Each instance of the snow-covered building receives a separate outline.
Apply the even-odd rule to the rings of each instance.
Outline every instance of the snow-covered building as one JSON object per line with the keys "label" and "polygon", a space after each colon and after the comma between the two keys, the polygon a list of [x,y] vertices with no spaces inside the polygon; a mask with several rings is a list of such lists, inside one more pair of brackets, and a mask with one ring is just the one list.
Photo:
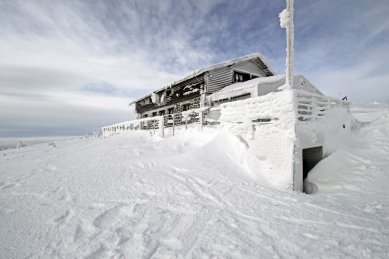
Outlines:
{"label": "snow-covered building", "polygon": [[[255,178],[259,176],[265,181],[281,189],[289,189],[300,191],[312,192],[315,187],[304,181],[316,164],[338,148],[339,140],[346,137],[350,132],[353,119],[350,113],[350,105],[348,101],[336,99],[323,94],[303,76],[299,75],[293,77],[293,86],[289,88],[284,88],[286,79],[284,75],[279,75],[263,78],[257,78],[246,82],[230,85],[208,97],[208,103],[212,106],[206,116],[205,122],[209,118],[219,123],[231,133],[239,138],[245,145],[241,148],[236,148],[245,169]],[[235,97],[247,96],[247,99],[232,101]]]}
{"label": "snow-covered building", "polygon": [[[175,128],[195,122],[202,126],[219,124],[218,128],[229,132],[222,137],[233,146],[246,172],[255,178],[261,176],[263,180],[281,189],[290,189],[300,191],[304,190],[304,182],[310,170],[323,158],[337,149],[337,140],[350,132],[352,121],[348,102],[327,96],[320,92],[308,79],[301,75],[292,76],[293,85],[288,85],[285,75],[275,75],[261,54],[253,54],[199,70],[184,78],[132,102],[138,115],[138,120],[125,122],[102,128],[104,137],[132,129],[160,131],[160,136],[164,136],[164,127],[171,127],[173,136]],[[238,141],[231,139],[231,135],[237,137]],[[305,184],[309,188],[313,187]]]}
{"label": "snow-covered building", "polygon": [[[135,110],[139,118],[151,117],[169,114],[178,113],[205,105],[206,97],[221,90],[226,87],[239,82],[243,82],[258,78],[273,76],[274,74],[263,56],[258,53],[238,58],[198,70],[171,84],[155,91],[130,103],[130,106],[135,104]],[[246,98],[246,96],[237,96],[232,99]]]}

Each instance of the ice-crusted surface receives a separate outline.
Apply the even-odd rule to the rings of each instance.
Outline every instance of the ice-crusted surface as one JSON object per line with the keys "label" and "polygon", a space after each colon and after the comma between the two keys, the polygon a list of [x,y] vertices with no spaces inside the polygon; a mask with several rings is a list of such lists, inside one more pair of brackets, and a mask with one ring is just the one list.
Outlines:
{"label": "ice-crusted surface", "polygon": [[294,79],[293,77],[294,71],[294,0],[286,0],[287,8],[282,11],[279,15],[280,21],[280,26],[286,29],[286,40],[287,44],[286,51],[286,72],[285,70],[286,78],[286,82],[282,89],[290,88],[295,84],[293,83]]}
{"label": "ice-crusted surface", "polygon": [[220,122],[233,134],[244,136],[248,149],[240,152],[243,156],[245,166],[250,175],[260,177],[260,181],[265,182],[280,189],[292,189],[291,185],[293,181],[293,152],[295,140],[295,124],[297,119],[295,109],[295,95],[292,89],[283,91],[270,93],[266,95],[228,103],[220,105],[221,113]]}
{"label": "ice-crusted surface", "polygon": [[287,10],[285,9],[279,14],[280,22],[280,27],[283,28],[287,28],[288,25],[290,21],[289,16],[289,14]]}
{"label": "ice-crusted surface", "polygon": [[[387,258],[389,251],[389,160],[389,111],[380,105],[371,105],[353,109],[357,118],[364,122],[355,124],[348,138],[339,139],[341,148],[320,163],[309,178],[320,187],[316,196],[274,189],[262,181],[261,175],[251,175],[247,168],[249,162],[244,154],[253,147],[247,132],[218,131],[205,128],[201,131],[176,131],[176,137],[163,139],[138,132],[118,135],[104,139],[77,139],[55,142],[56,149],[45,144],[0,151],[0,258],[227,258]],[[255,158],[262,162],[261,167],[265,175],[268,158],[267,154],[260,154]],[[254,132],[267,133],[276,129],[264,123],[263,129]]]}
{"label": "ice-crusted surface", "polygon": [[287,90],[285,91],[270,93],[266,95],[233,102],[226,103],[220,105],[221,111],[221,115],[220,122],[225,123],[250,122],[257,119],[266,119],[266,118],[279,120],[282,127],[286,128],[290,128],[295,119],[294,103],[293,92]]}

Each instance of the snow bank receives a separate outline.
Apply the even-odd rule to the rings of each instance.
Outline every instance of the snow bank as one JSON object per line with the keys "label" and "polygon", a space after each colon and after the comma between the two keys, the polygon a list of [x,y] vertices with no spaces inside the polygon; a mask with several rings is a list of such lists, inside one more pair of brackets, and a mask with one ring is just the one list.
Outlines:
{"label": "snow bank", "polygon": [[[369,258],[387,258],[388,253],[389,177],[389,111],[371,107],[378,112],[370,115],[373,120],[365,121],[351,131],[352,141],[344,141],[342,147],[318,164],[308,178],[320,187],[317,196],[275,189],[267,184],[267,175],[281,170],[288,162],[268,163],[277,152],[282,159],[287,147],[281,143],[288,142],[288,130],[281,127],[270,127],[270,123],[256,123],[254,131],[249,132],[243,123],[220,130],[205,128],[201,131],[190,129],[186,132],[177,129],[175,137],[162,138],[140,131],[128,132],[108,138],[75,139],[71,141],[56,141],[57,147],[53,148],[45,144],[0,151],[0,258],[151,258],[231,258]],[[273,136],[273,140],[261,138],[261,134]],[[267,146],[278,152],[266,151]]]}
{"label": "snow bank", "polygon": [[253,120],[264,119],[277,119],[284,128],[288,128],[295,118],[293,92],[291,91],[283,91],[281,92],[271,93],[263,96],[222,104],[220,105],[221,111],[221,117],[220,119],[221,123],[237,123],[252,122]]}
{"label": "snow bank", "polygon": [[[333,128],[339,128],[338,132],[332,131],[325,146],[328,157],[321,161],[309,174],[307,180],[315,184],[317,187],[318,192],[332,192],[341,190],[354,191],[358,191],[370,180],[371,174],[365,174],[366,170],[373,172],[378,176],[383,177],[387,177],[387,168],[382,168],[382,162],[387,162],[375,160],[385,152],[389,150],[389,110],[385,109],[387,105],[383,105],[377,110],[377,106],[373,105],[365,105],[356,109],[354,115],[358,118],[365,119],[362,125],[361,122],[349,117],[340,111],[334,111],[334,115],[340,116],[340,120],[345,121],[346,129],[339,125],[330,126],[324,122],[320,125],[328,129]],[[358,188],[355,187],[355,181],[360,181],[361,186]],[[378,170],[380,163],[383,171]],[[345,130],[353,134],[344,134]],[[359,167],[361,161],[364,165]]]}

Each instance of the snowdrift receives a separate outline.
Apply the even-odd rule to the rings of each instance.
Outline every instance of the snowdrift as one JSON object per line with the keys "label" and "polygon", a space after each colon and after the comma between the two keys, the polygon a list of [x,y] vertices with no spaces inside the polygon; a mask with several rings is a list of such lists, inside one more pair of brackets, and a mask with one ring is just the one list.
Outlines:
{"label": "snowdrift", "polygon": [[[364,171],[374,172],[375,177],[388,177],[387,168],[383,172],[377,171],[376,163],[385,165],[385,161],[374,161],[388,151],[389,141],[389,113],[386,105],[381,106],[372,104],[365,107],[358,107],[353,114],[356,118],[349,127],[353,128],[351,135],[336,136],[329,144],[328,157],[322,160],[308,175],[307,181],[316,184],[315,191],[324,192],[335,192],[341,190],[361,191],[368,184],[371,174],[365,174]],[[358,181],[359,186],[355,188],[355,181]],[[383,107],[377,111],[375,106]],[[366,157],[373,157],[373,159]]]}
{"label": "snowdrift", "polygon": [[351,131],[351,136],[338,143],[339,148],[318,164],[307,178],[318,186],[318,194],[311,195],[274,188],[267,183],[275,172],[282,170],[288,161],[273,163],[276,156],[267,152],[266,147],[282,150],[286,147],[257,142],[261,133],[272,132],[281,134],[274,140],[291,137],[264,124],[248,132],[243,125],[219,131],[212,129],[177,131],[175,137],[162,138],[143,132],[130,132],[108,138],[92,138],[55,141],[55,147],[42,144],[0,151],[0,258],[213,258],[387,258],[389,234],[389,190],[389,165],[388,110],[373,105],[354,114],[359,121]]}

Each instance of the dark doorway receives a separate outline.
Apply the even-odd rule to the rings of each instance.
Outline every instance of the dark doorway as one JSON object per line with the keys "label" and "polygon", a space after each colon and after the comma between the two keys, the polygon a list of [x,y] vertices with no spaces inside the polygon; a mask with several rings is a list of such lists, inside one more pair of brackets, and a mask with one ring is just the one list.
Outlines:
{"label": "dark doorway", "polygon": [[306,178],[310,170],[312,170],[317,163],[322,160],[323,154],[323,150],[322,146],[318,146],[320,147],[314,147],[301,150],[303,151],[303,181]]}

